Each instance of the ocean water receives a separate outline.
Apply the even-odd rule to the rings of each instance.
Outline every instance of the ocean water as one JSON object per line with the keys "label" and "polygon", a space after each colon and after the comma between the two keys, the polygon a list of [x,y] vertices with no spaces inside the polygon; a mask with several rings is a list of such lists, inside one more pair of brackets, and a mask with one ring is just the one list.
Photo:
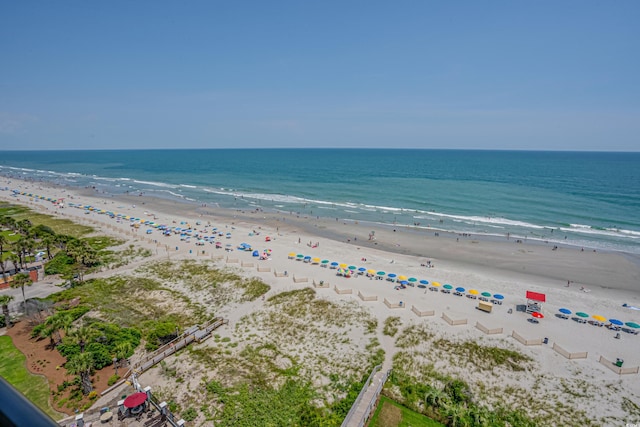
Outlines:
{"label": "ocean water", "polygon": [[436,230],[492,236],[529,239],[640,254],[640,153],[360,149],[213,149],[209,150],[151,150],[0,152],[0,175],[82,187],[91,186],[110,194],[139,193],[229,208],[292,212],[316,216],[407,226],[429,227]]}

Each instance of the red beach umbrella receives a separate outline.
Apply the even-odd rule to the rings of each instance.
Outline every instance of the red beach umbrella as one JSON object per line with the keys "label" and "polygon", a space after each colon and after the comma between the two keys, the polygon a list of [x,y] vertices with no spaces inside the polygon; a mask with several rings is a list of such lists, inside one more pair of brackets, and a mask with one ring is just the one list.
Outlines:
{"label": "red beach umbrella", "polygon": [[135,408],[143,404],[147,399],[147,394],[143,392],[137,392],[127,397],[124,402],[124,406],[127,408]]}
{"label": "red beach umbrella", "polygon": [[541,319],[545,317],[544,316],[542,313],[538,312],[533,312],[532,315],[535,318]]}

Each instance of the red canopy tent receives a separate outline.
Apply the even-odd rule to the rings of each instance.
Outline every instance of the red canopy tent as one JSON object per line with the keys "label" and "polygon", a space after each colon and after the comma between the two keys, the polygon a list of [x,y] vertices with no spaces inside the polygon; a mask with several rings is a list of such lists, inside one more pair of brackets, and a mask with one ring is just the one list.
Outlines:
{"label": "red canopy tent", "polygon": [[546,295],[542,293],[534,292],[530,291],[526,291],[527,305],[526,312],[529,313],[540,312],[542,309],[542,303],[546,301]]}

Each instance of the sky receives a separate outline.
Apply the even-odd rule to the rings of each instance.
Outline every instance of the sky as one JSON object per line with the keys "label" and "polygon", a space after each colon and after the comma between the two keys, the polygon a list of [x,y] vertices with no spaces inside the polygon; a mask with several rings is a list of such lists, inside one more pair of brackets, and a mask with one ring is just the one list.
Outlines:
{"label": "sky", "polygon": [[0,1],[0,150],[301,147],[414,148],[640,151],[640,2],[636,0],[516,1],[272,1],[24,1]]}

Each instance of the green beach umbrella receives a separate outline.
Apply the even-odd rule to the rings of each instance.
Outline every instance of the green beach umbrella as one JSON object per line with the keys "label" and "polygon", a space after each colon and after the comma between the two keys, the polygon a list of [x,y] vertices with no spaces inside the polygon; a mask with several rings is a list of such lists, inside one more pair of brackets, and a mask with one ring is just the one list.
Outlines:
{"label": "green beach umbrella", "polygon": [[636,329],[640,328],[640,325],[634,322],[626,322],[625,325],[632,328]]}
{"label": "green beach umbrella", "polygon": [[481,295],[485,297],[490,297],[493,295],[489,292],[482,292]]}
{"label": "green beach umbrella", "polygon": [[578,312],[574,314],[577,314],[575,315],[579,317],[586,318],[590,316],[586,313],[582,312]]}
{"label": "green beach umbrella", "polygon": [[356,270],[357,268],[356,266],[352,265],[348,266],[348,269],[351,270]]}
{"label": "green beach umbrella", "polygon": [[411,277],[407,280],[410,282],[415,282],[418,280],[415,278]]}
{"label": "green beach umbrella", "polygon": [[446,289],[450,290],[454,287],[453,286],[449,284],[447,284],[443,285],[443,288]]}
{"label": "green beach umbrella", "polygon": [[320,262],[323,264],[328,264],[329,262],[329,260],[325,259]]}
{"label": "green beach umbrella", "polygon": [[382,271],[377,271],[376,275],[377,274],[379,276],[383,276],[387,273],[386,272]]}

